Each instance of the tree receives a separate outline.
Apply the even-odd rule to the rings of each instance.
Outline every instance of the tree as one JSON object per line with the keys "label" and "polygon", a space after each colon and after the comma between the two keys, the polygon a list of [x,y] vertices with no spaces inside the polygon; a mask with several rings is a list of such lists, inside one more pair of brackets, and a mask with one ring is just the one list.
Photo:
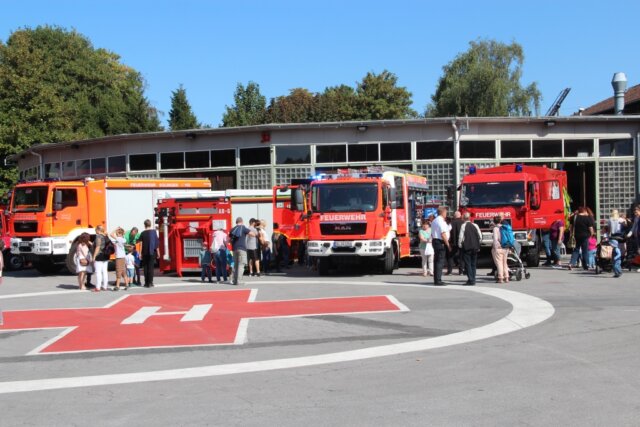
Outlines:
{"label": "tree", "polygon": [[291,90],[289,95],[271,99],[266,115],[267,123],[303,123],[315,121],[317,114],[317,96],[306,89],[302,88],[296,88]]}
{"label": "tree", "polygon": [[168,123],[171,130],[176,130],[195,129],[201,126],[193,112],[186,95],[186,91],[181,84],[178,89],[172,92],[171,105],[171,109],[169,113],[169,119]]}
{"label": "tree", "polygon": [[[25,28],[12,33],[5,44],[0,41],[0,158],[24,150],[36,143],[52,143],[117,134],[153,131],[160,129],[157,112],[144,96],[144,80],[138,72],[120,62],[119,56],[104,49],[95,49],[87,38],[76,32],[56,27],[43,26],[32,29]],[[0,188],[6,189],[12,185],[18,175],[14,167],[0,169]]]}
{"label": "tree", "polygon": [[356,102],[356,119],[365,120],[400,119],[406,118],[416,117],[417,113],[409,107],[412,105],[411,93],[406,88],[397,86],[397,77],[391,72],[385,70],[379,74],[369,72],[357,86],[356,93],[357,97]]}
{"label": "tree", "polygon": [[541,95],[535,82],[525,87],[520,84],[524,59],[523,48],[514,42],[509,45],[492,40],[470,41],[470,48],[443,67],[444,74],[439,80],[436,91],[432,98],[432,104],[428,105],[425,115],[434,117],[453,116],[514,116],[531,115],[533,110],[538,115]]}
{"label": "tree", "polygon": [[266,107],[266,98],[260,92],[260,88],[258,84],[250,81],[245,88],[241,83],[237,84],[234,96],[234,106],[226,106],[226,110],[223,116],[223,127],[256,125],[265,123]]}
{"label": "tree", "polygon": [[317,112],[315,120],[320,122],[327,121],[348,121],[357,119],[356,109],[357,107],[356,103],[357,99],[355,90],[351,87],[346,85],[339,85],[341,86],[329,87],[321,94],[317,95]]}

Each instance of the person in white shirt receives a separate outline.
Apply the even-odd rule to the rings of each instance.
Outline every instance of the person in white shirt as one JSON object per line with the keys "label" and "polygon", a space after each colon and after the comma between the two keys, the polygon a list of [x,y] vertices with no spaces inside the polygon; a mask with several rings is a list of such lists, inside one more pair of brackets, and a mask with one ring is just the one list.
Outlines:
{"label": "person in white shirt", "polygon": [[448,211],[446,207],[442,206],[438,208],[438,215],[432,223],[431,230],[432,243],[434,250],[434,286],[444,286],[445,284],[442,280],[442,275],[444,266],[446,259],[446,252],[451,249],[449,241],[449,226],[446,221],[446,217]]}
{"label": "person in white shirt", "polygon": [[125,248],[127,253],[125,256],[125,264],[127,276],[130,284],[133,283],[134,278],[135,274],[135,259],[132,253],[132,246],[128,244]]}

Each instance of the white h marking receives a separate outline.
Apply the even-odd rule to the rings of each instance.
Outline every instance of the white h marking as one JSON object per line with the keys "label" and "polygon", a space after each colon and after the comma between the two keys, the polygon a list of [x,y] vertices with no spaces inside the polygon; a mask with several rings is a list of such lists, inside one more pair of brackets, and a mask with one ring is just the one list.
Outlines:
{"label": "white h marking", "polygon": [[153,316],[172,315],[178,315],[182,314],[181,322],[198,321],[202,321],[212,307],[212,304],[193,305],[192,308],[187,311],[171,312],[157,312],[163,307],[155,306],[143,307],[133,314],[121,322],[121,324],[142,324],[149,318]]}

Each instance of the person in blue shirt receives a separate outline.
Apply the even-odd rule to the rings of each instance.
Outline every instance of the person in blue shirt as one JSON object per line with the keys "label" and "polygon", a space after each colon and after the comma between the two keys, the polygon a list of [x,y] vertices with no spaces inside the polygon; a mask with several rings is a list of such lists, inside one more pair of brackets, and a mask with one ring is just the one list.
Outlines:
{"label": "person in blue shirt", "polygon": [[230,231],[229,236],[232,245],[233,255],[235,262],[235,266],[231,280],[231,285],[242,285],[242,278],[244,274],[244,269],[247,263],[247,247],[246,245],[247,237],[256,237],[256,233],[244,225],[242,217],[238,217],[236,220],[236,226]]}

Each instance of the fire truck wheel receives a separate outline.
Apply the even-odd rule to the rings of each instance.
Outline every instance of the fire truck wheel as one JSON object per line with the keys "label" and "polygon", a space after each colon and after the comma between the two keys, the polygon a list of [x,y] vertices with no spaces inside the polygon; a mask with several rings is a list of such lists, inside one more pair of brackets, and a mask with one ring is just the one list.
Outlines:
{"label": "fire truck wheel", "polygon": [[3,254],[4,256],[5,264],[8,270],[12,271],[21,270],[24,266],[24,258],[20,255],[11,254],[8,250]]}
{"label": "fire truck wheel", "polygon": [[538,249],[537,245],[536,247],[530,249],[527,254],[526,257],[526,263],[527,267],[538,267],[540,262],[540,254],[538,250]]}
{"label": "fire truck wheel", "polygon": [[330,265],[330,260],[329,258],[325,258],[319,257],[318,259],[318,263],[317,267],[319,276],[325,276],[329,275]]}
{"label": "fire truck wheel", "polygon": [[383,274],[392,274],[394,269],[395,259],[394,252],[392,248],[388,248],[385,250],[385,254],[382,262],[383,262],[383,266],[382,270]]}
{"label": "fire truck wheel", "polygon": [[74,258],[77,248],[77,238],[72,244],[66,258],[66,267],[71,274],[76,274]]}

